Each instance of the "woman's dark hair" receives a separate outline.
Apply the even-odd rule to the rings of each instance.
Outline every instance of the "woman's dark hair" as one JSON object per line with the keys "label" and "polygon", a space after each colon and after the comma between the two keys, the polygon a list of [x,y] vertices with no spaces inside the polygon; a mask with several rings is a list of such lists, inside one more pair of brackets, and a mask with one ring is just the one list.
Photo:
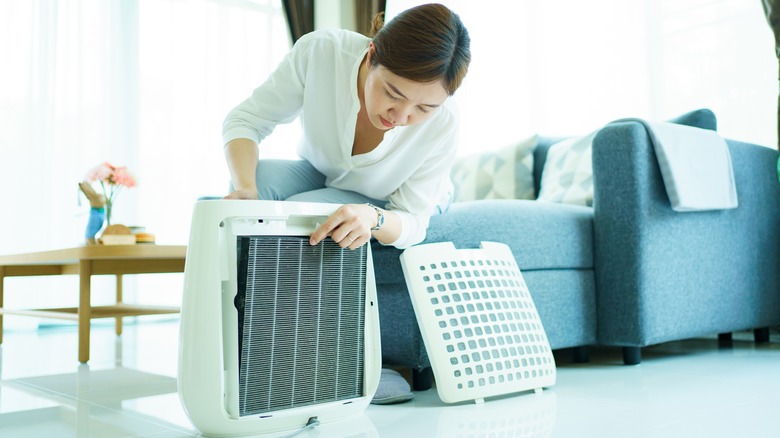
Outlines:
{"label": "woman's dark hair", "polygon": [[383,24],[383,13],[378,14],[373,18],[371,30],[375,51],[369,62],[371,68],[382,65],[394,74],[418,82],[433,82],[441,80],[448,95],[453,95],[460,85],[467,72],[471,58],[469,33],[458,16],[448,8],[440,4],[425,4],[404,11],[387,23]]}

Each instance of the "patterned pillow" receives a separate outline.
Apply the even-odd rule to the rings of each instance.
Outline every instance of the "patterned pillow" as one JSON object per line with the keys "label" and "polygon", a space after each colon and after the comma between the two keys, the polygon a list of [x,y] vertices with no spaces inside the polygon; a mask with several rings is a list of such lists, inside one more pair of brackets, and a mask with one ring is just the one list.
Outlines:
{"label": "patterned pillow", "polygon": [[541,187],[538,199],[540,201],[566,203],[588,206],[592,206],[593,200],[592,153],[591,143],[598,131],[597,130],[586,136],[570,138],[554,144],[549,148],[547,158],[545,162],[541,178]]}
{"label": "patterned pillow", "polygon": [[537,137],[533,136],[518,143],[494,151],[470,155],[456,159],[451,172],[451,178],[455,188],[455,201],[464,201],[488,199],[535,199],[535,193],[533,178],[533,152],[537,142]]}

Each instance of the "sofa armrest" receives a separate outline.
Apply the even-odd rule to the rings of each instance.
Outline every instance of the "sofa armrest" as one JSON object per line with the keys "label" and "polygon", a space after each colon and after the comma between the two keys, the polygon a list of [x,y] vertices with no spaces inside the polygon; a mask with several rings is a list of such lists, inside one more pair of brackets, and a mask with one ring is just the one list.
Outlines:
{"label": "sofa armrest", "polygon": [[665,188],[650,137],[645,127],[637,122],[622,122],[605,127],[593,140],[594,204],[594,259],[598,295],[599,341],[608,345],[641,346],[715,333],[759,327],[780,323],[780,187],[777,176],[778,151],[760,146],[728,140],[737,187],[739,207],[731,210],[680,213],[672,210]]}

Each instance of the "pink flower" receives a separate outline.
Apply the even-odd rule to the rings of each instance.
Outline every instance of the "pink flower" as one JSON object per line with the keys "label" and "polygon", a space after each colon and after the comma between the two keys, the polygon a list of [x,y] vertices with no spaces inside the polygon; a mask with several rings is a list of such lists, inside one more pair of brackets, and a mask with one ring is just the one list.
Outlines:
{"label": "pink flower", "polygon": [[100,165],[96,167],[91,170],[86,174],[85,179],[90,182],[97,181],[108,181],[115,168],[110,164],[105,162]]}
{"label": "pink flower", "polygon": [[98,181],[102,184],[107,184],[110,186],[124,186],[128,188],[132,188],[137,184],[134,178],[129,172],[125,166],[119,167],[113,165],[107,162],[105,162],[94,168],[87,173],[85,179],[90,182]]}
{"label": "pink flower", "polygon": [[133,188],[136,184],[135,180],[131,174],[128,171],[126,167],[116,167],[114,171],[112,178],[111,178],[115,184],[129,188]]}

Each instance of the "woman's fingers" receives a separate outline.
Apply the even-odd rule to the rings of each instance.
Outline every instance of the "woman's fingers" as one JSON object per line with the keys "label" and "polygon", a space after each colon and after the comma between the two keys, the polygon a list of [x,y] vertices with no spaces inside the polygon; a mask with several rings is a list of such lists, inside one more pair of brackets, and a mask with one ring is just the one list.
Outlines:
{"label": "woman's fingers", "polygon": [[250,189],[244,189],[242,190],[237,190],[227,195],[222,199],[234,199],[253,200],[258,200],[258,192]]}
{"label": "woman's fingers", "polygon": [[316,245],[328,236],[342,248],[348,248],[353,250],[358,248],[370,240],[370,227],[361,215],[361,205],[357,204],[348,204],[342,206],[312,233],[310,240],[310,245]]}

